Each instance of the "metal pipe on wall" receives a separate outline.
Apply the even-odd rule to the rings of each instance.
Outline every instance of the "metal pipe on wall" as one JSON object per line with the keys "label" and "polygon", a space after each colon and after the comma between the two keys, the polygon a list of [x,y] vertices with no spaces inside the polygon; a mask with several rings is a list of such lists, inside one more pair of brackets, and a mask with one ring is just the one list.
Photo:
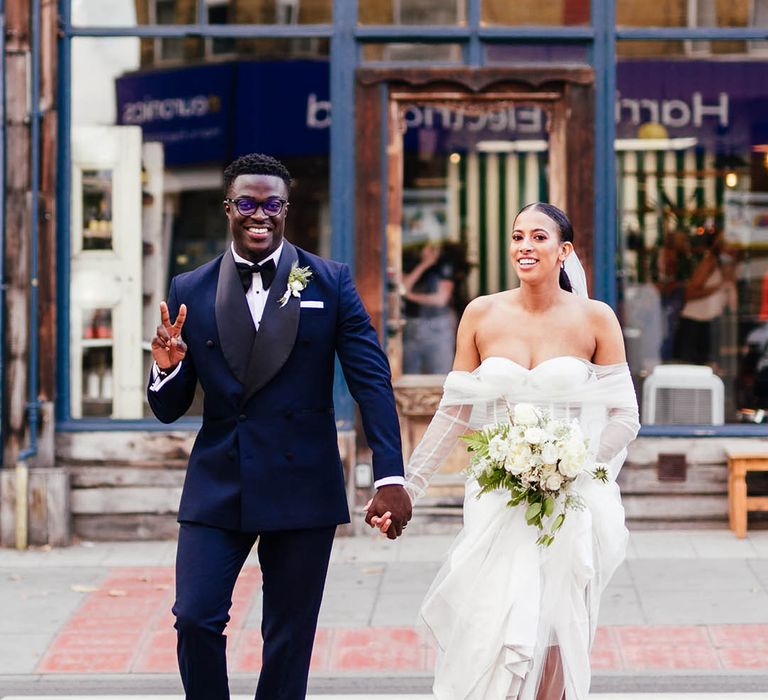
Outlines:
{"label": "metal pipe on wall", "polygon": [[16,546],[20,549],[26,548],[28,541],[28,526],[27,497],[28,473],[27,460],[37,454],[38,426],[40,407],[38,392],[39,339],[38,334],[38,272],[40,175],[41,157],[41,121],[40,98],[41,0],[32,0],[30,29],[31,45],[30,148],[31,165],[30,170],[31,213],[30,238],[30,286],[28,388],[27,412],[29,435],[29,445],[19,453],[17,460],[16,497]]}

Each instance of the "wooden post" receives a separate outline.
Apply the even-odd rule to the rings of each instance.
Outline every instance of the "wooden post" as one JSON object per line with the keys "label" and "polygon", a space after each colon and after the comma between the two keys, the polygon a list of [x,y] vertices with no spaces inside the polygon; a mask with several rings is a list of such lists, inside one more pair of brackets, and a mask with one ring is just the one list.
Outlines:
{"label": "wooden post", "polygon": [[[31,11],[29,0],[6,0],[6,131],[8,168],[6,186],[6,246],[5,250],[7,319],[5,412],[6,418],[3,465],[16,465],[19,452],[26,446],[28,389],[29,372],[39,372],[39,398],[43,400],[41,450],[26,463],[0,472],[0,539],[3,544],[24,547],[28,544],[68,544],[70,537],[69,484],[66,470],[35,470],[36,466],[53,467],[53,401],[55,397],[56,339],[56,233],[54,208],[56,185],[56,66],[58,21],[56,0],[43,0],[41,5],[40,108],[44,113],[41,128],[41,175],[38,211],[32,211],[30,105]],[[39,328],[30,329],[30,238],[33,216],[39,217]],[[30,333],[38,333],[41,346],[39,366],[29,367]]]}
{"label": "wooden post", "polygon": [[6,0],[7,41],[6,46],[6,132],[7,154],[6,207],[6,248],[5,252],[7,320],[5,413],[7,417],[3,464],[15,464],[17,456],[23,445],[25,426],[25,409],[27,402],[27,363],[29,344],[29,295],[30,167],[29,93],[29,52],[30,48],[29,3],[25,0]]}
{"label": "wooden post", "polygon": [[[42,159],[40,212],[32,212],[30,207],[31,191],[29,110],[30,52],[30,10],[28,0],[6,0],[7,39],[6,68],[7,159],[8,163],[6,202],[6,258],[8,331],[7,335],[6,394],[7,435],[3,464],[14,464],[25,438],[28,371],[40,371],[40,399],[51,401],[55,398],[56,328],[56,241],[55,230],[56,148],[56,100],[57,6],[55,0],[43,0],[41,11],[41,105],[43,112],[41,155]],[[29,368],[28,361],[30,336],[29,321],[29,290],[30,281],[29,238],[33,214],[40,217],[39,276],[39,307],[41,323],[38,329],[41,348],[39,368]]]}
{"label": "wooden post", "polygon": [[67,468],[39,469],[20,465],[15,469],[0,469],[0,546],[8,546],[23,549],[30,545],[41,545],[64,546],[70,544],[72,530],[70,498],[70,474]]}

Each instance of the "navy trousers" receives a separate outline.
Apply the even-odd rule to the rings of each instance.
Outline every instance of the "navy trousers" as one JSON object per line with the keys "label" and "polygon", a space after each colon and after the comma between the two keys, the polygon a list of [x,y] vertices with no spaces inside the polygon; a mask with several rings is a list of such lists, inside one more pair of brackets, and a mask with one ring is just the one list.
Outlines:
{"label": "navy trousers", "polygon": [[176,618],[178,662],[187,700],[226,700],[230,698],[227,679],[225,626],[228,622],[234,584],[256,540],[262,573],[263,607],[262,622],[263,652],[262,667],[256,692],[255,700],[304,700],[317,621],[335,531],[335,527],[254,534],[237,532],[191,523],[181,523],[176,564],[176,601],[172,611]]}

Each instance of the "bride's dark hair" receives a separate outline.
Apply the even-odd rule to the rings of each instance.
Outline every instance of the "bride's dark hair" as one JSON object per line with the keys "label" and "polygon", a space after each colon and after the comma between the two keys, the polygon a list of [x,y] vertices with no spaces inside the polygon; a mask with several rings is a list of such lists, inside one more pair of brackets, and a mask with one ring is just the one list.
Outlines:
{"label": "bride's dark hair", "polygon": [[[574,234],[572,225],[566,214],[559,208],[547,202],[534,202],[523,207],[515,216],[515,220],[524,212],[530,210],[540,211],[554,222],[558,228],[560,241],[573,243],[574,239]],[[561,265],[559,276],[559,283],[561,288],[569,292],[573,292],[572,286],[567,274]]]}

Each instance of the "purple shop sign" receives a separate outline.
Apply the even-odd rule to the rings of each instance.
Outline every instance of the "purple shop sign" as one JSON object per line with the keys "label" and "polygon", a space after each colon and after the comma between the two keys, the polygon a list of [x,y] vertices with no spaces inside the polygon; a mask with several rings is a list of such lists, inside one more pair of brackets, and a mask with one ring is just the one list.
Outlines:
{"label": "purple shop sign", "polygon": [[118,123],[142,126],[144,140],[164,143],[165,164],[172,167],[210,162],[223,163],[245,153],[263,151],[279,156],[328,154],[330,134],[329,66],[327,61],[298,60],[294,61],[237,61],[208,66],[187,66],[169,69],[156,69],[126,74],[116,80]]}
{"label": "purple shop sign", "polygon": [[[115,82],[119,124],[141,125],[145,141],[164,142],[167,166],[226,161],[245,152],[264,151],[280,156],[328,154],[331,111],[328,61],[299,60],[295,61],[243,61],[136,72],[122,76]],[[765,62],[720,60],[631,60],[619,61],[617,78],[618,92],[615,110],[618,138],[637,138],[640,125],[649,122],[661,123],[669,137],[694,137],[700,146],[723,152],[743,151],[754,144],[768,143],[768,70]],[[472,150],[479,141],[533,141],[546,138],[545,114],[538,108],[522,105],[476,114],[436,106],[414,105],[405,110],[405,149],[430,153]]]}
{"label": "purple shop sign", "polygon": [[164,143],[165,162],[168,166],[185,165],[225,160],[231,151],[231,130],[229,126],[232,110],[235,64],[226,63],[212,66],[196,66],[131,73],[116,79],[116,88],[118,124],[142,126],[144,141]]}
{"label": "purple shop sign", "polygon": [[754,144],[768,142],[768,65],[763,61],[699,60],[671,59],[667,60],[620,60],[617,73],[617,98],[615,108],[618,138],[637,138],[639,125],[649,122],[661,123],[670,137],[695,137],[700,145],[713,150],[723,151],[748,149]]}

